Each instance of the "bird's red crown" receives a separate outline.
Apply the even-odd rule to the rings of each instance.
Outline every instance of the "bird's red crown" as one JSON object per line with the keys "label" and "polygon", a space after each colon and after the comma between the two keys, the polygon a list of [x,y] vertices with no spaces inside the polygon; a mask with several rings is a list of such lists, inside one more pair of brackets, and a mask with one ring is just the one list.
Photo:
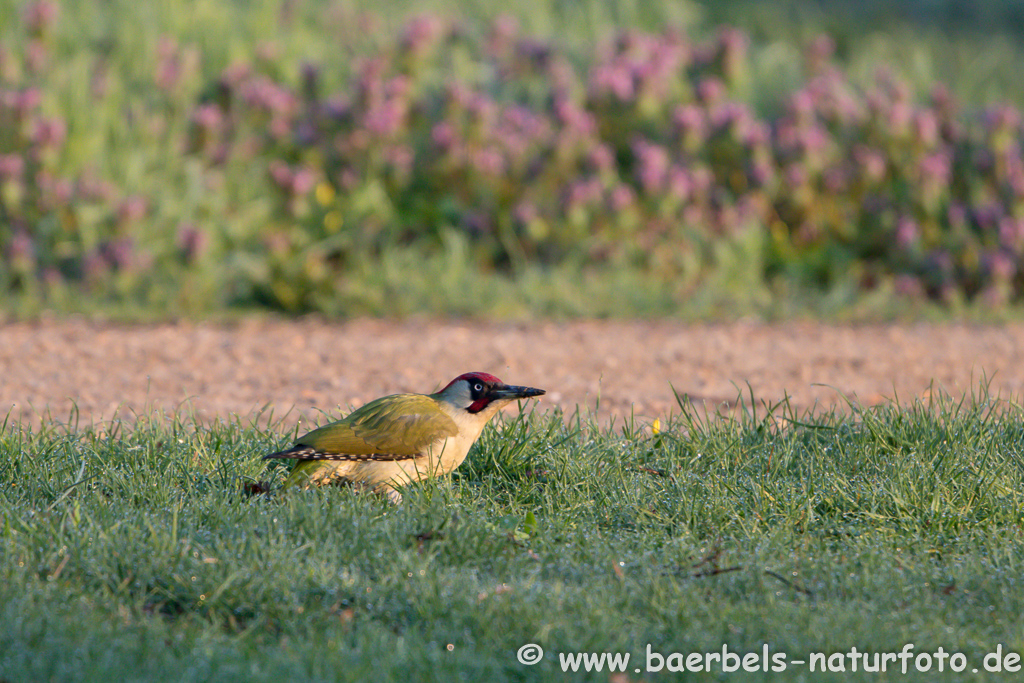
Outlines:
{"label": "bird's red crown", "polygon": [[470,383],[477,381],[482,382],[485,384],[504,384],[500,379],[493,375],[483,372],[468,372],[457,377],[450,382],[441,390],[443,391],[462,379]]}

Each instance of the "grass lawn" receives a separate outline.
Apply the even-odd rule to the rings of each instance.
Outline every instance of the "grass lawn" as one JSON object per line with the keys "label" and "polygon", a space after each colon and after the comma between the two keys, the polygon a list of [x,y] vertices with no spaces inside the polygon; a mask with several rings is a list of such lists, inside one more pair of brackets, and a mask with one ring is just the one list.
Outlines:
{"label": "grass lawn", "polygon": [[[132,427],[53,426],[38,433],[8,422],[0,433],[0,679],[6,681],[515,680],[718,680],[734,676],[722,667],[750,665],[742,680],[820,680],[810,664],[846,667],[826,680],[991,680],[997,647],[1007,668],[1024,648],[1021,521],[1024,413],[981,392],[966,400],[796,415],[785,406],[703,418],[692,410],[659,425],[600,426],[586,416],[536,413],[509,416],[489,428],[453,479],[408,488],[401,507],[339,488],[282,495],[246,495],[246,482],[283,479],[284,470],[259,459],[292,435],[236,423],[198,424],[185,417],[141,416]],[[624,675],[584,670],[563,673],[562,664],[576,652],[630,653]],[[885,673],[852,673],[852,647],[873,654],[894,653]],[[529,642],[545,650],[538,664],[522,665],[516,655]],[[669,672],[698,662],[711,665],[711,673]]]}

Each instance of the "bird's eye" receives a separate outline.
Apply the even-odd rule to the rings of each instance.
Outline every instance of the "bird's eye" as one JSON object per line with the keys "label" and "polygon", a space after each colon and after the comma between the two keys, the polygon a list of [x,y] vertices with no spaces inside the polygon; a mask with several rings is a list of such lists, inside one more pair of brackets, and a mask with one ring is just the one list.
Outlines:
{"label": "bird's eye", "polygon": [[483,390],[483,385],[480,383],[476,383],[473,387],[474,392],[479,392]]}

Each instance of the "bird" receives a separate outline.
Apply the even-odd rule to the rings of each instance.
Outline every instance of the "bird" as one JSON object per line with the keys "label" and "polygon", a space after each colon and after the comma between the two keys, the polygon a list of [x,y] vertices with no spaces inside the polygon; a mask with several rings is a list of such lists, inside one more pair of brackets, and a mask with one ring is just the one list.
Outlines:
{"label": "bird", "polygon": [[326,484],[348,482],[360,490],[369,490],[385,496],[394,503],[401,503],[402,497],[398,489],[412,482],[448,474],[460,465],[485,426],[500,409],[515,400],[544,395],[545,390],[524,386],[507,385],[495,376],[484,372],[467,372],[456,377],[438,392],[431,394],[401,393],[378,398],[362,406],[343,418],[312,431],[299,438],[291,448],[263,456],[265,460],[296,460],[284,484],[285,487],[309,488]]}

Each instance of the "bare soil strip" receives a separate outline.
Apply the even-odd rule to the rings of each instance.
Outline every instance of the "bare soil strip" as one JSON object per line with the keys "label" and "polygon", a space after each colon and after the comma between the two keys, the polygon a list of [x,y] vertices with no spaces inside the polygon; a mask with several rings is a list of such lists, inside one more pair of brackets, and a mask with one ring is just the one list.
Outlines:
{"label": "bare soil strip", "polygon": [[66,420],[76,404],[83,425],[158,410],[170,413],[184,409],[203,417],[253,416],[265,405],[288,422],[316,418],[322,410],[335,415],[385,393],[432,391],[463,371],[484,370],[509,382],[547,388],[541,407],[596,408],[602,420],[633,415],[647,421],[679,410],[672,389],[710,407],[730,404],[751,390],[758,401],[776,402],[788,395],[799,409],[843,403],[845,396],[870,405],[896,397],[904,403],[937,388],[958,395],[977,389],[986,376],[993,395],[1015,400],[1024,391],[1024,323],[993,326],[938,324],[840,326],[814,323],[763,324],[751,322],[693,325],[669,322],[622,322],[588,321],[509,324],[430,320],[325,322],[321,321],[249,321],[235,325],[173,323],[150,326],[120,326],[75,320],[0,325],[0,412],[15,420]]}

